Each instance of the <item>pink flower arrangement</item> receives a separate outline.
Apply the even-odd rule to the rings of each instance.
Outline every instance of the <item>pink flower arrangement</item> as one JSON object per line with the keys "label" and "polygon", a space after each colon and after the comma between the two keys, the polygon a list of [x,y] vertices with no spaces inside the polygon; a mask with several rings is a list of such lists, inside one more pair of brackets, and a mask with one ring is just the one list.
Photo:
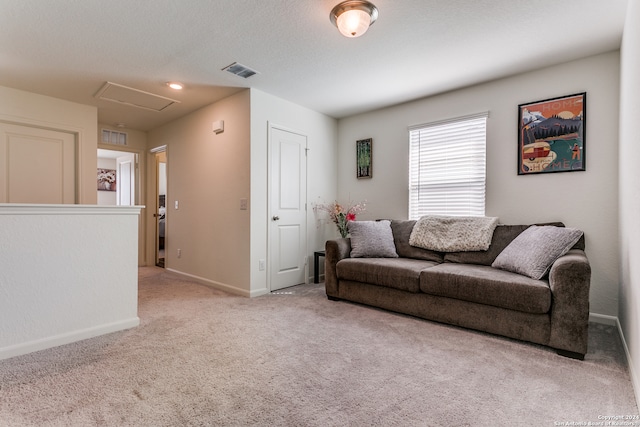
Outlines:
{"label": "pink flower arrangement", "polygon": [[355,204],[351,204],[346,208],[336,201],[330,204],[317,204],[314,209],[317,211],[322,211],[327,212],[330,220],[335,223],[342,238],[344,238],[348,236],[347,222],[356,220],[356,215],[365,211],[366,207],[365,201]]}

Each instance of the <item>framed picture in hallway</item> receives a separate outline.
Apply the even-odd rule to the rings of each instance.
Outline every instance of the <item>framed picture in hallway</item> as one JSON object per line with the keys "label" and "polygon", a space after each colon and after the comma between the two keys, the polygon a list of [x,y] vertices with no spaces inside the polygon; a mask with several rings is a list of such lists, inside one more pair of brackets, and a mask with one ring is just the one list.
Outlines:
{"label": "framed picture in hallway", "polygon": [[518,105],[518,175],[528,175],[544,173],[580,171],[586,171],[585,154],[586,92]]}
{"label": "framed picture in hallway", "polygon": [[372,178],[372,138],[365,139],[356,141],[357,178]]}
{"label": "framed picture in hallway", "polygon": [[102,191],[116,191],[116,170],[108,169],[103,169],[97,168],[97,190]]}

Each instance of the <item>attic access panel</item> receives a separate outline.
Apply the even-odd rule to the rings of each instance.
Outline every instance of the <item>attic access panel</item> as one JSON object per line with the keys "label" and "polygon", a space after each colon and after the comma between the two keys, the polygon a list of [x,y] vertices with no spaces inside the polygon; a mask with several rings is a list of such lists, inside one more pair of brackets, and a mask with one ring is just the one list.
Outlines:
{"label": "attic access panel", "polygon": [[175,100],[118,84],[110,82],[106,82],[99,91],[94,95],[97,99],[110,101],[128,105],[135,107],[149,110],[159,112],[176,103],[180,103],[180,101]]}

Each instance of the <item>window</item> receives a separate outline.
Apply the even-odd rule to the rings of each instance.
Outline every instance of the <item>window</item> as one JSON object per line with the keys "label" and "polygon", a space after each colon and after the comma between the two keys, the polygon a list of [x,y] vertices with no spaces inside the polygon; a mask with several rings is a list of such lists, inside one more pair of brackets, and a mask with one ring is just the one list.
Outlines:
{"label": "window", "polygon": [[485,216],[486,148],[486,123],[488,112],[480,114],[428,124],[409,127],[410,144],[409,167],[409,219],[417,219],[424,215],[481,216]]}

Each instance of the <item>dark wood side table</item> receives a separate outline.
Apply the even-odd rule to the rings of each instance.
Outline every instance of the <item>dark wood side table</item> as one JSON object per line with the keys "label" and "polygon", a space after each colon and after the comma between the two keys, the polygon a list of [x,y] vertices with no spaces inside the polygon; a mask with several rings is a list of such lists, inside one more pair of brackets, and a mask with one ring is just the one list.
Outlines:
{"label": "dark wood side table", "polygon": [[314,283],[319,283],[319,259],[322,255],[323,258],[325,255],[325,251],[315,251],[314,254]]}

